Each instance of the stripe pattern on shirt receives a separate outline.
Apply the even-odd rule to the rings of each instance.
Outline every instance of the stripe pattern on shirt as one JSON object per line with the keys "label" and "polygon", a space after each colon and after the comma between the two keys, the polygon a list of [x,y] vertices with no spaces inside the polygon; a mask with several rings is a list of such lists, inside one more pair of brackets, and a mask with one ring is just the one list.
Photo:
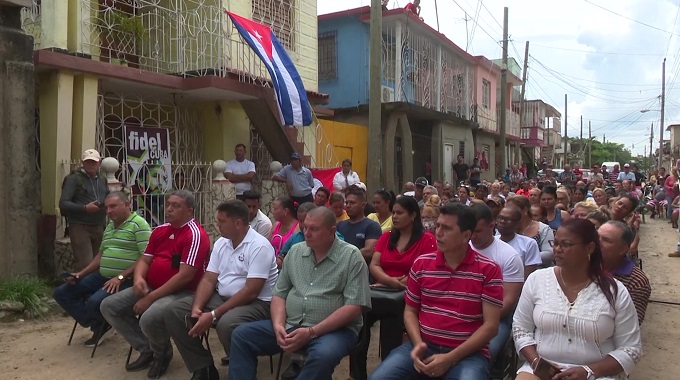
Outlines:
{"label": "stripe pattern on shirt", "polygon": [[135,263],[138,257],[143,253],[147,246],[151,231],[150,227],[144,218],[134,213],[116,229],[113,221],[109,222],[105,230],[100,248],[102,255],[100,263],[100,274],[104,277],[109,278],[117,276],[126,269]]}

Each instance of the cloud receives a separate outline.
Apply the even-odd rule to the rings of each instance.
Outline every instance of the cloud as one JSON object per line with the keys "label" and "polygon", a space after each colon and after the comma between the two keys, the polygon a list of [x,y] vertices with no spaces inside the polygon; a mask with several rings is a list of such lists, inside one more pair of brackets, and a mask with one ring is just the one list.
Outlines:
{"label": "cloud", "polygon": [[[568,94],[569,136],[579,135],[581,114],[585,125],[591,119],[595,137],[601,140],[603,134],[628,148],[635,144],[634,154],[642,154],[649,137],[649,127],[652,120],[658,126],[660,116],[661,66],[665,53],[668,58],[666,65],[667,95],[665,125],[680,123],[680,85],[674,83],[680,80],[680,36],[671,36],[665,32],[631,21],[627,17],[680,35],[680,20],[675,21],[679,6],[677,0],[588,0],[626,17],[617,16],[585,1],[535,0],[512,1],[506,0],[483,0],[478,17],[474,17],[479,2],[472,0],[437,0],[440,31],[464,49],[469,41],[471,54],[482,54],[492,59],[500,57],[501,50],[503,6],[509,7],[509,33],[511,40],[509,55],[522,62],[524,41],[530,40],[530,54],[527,89],[527,98],[541,98],[564,112],[564,94]],[[325,0],[318,3],[319,14],[368,5],[370,0],[354,0],[334,1]],[[428,24],[436,28],[437,20],[433,0],[421,0],[422,16]],[[408,1],[400,0],[398,5],[405,6]],[[390,7],[396,7],[395,1],[390,1]],[[651,112],[640,113],[643,108]]]}

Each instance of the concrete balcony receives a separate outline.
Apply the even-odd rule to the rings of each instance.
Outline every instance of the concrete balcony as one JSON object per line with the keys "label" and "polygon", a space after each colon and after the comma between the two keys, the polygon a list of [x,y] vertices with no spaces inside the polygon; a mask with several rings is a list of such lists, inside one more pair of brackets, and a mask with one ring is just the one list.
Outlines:
{"label": "concrete balcony", "polygon": [[80,0],[80,13],[82,20],[78,42],[78,53],[91,56],[98,60],[154,72],[186,77],[203,76],[235,76],[242,82],[265,84],[268,73],[258,57],[241,39],[217,0],[187,0],[179,1],[137,0],[133,2],[117,0]]}
{"label": "concrete balcony", "polygon": [[[520,139],[520,118],[519,114],[509,109],[506,112],[506,134],[511,138]],[[497,107],[496,111],[497,117],[496,121],[501,119],[500,114],[500,107]]]}
{"label": "concrete balcony", "polygon": [[498,125],[497,120],[497,114],[492,110],[486,107],[481,106],[477,106],[477,120],[481,129],[487,131],[495,133],[499,133]]}

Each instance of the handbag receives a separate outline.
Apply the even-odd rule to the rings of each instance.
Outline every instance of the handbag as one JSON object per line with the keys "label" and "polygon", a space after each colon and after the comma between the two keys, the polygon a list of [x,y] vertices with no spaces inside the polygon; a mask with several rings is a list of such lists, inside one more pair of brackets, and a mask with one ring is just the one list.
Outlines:
{"label": "handbag", "polygon": [[372,311],[381,314],[386,314],[403,313],[405,305],[404,294],[404,290],[386,287],[387,286],[377,286],[371,286],[370,291],[372,306]]}

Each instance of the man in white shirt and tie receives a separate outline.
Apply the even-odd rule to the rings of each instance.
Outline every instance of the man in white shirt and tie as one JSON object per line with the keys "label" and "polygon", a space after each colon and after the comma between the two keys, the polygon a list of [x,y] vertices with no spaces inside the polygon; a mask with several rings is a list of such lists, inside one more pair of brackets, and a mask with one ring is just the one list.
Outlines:
{"label": "man in white shirt and tie", "polygon": [[244,200],[243,193],[252,189],[252,181],[255,177],[256,173],[254,163],[245,158],[246,148],[244,144],[239,143],[235,147],[234,153],[235,155],[235,159],[228,161],[225,173],[226,178],[231,182],[235,184],[236,198],[240,200]]}

